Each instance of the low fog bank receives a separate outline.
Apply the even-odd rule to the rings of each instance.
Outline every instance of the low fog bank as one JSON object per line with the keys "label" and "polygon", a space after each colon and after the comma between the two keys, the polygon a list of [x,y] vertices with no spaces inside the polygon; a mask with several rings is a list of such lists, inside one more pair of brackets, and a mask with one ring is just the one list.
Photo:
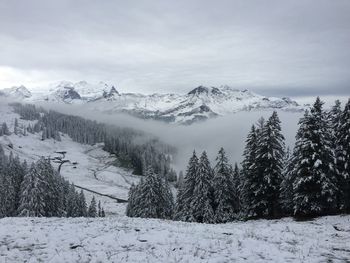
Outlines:
{"label": "low fog bank", "polygon": [[[113,124],[121,127],[134,128],[159,137],[162,141],[177,148],[177,154],[174,161],[175,168],[178,170],[185,170],[187,165],[188,160],[193,150],[195,150],[199,153],[206,150],[213,164],[216,155],[220,147],[224,147],[229,157],[232,164],[235,162],[241,162],[246,138],[252,124],[256,123],[260,117],[268,118],[272,113],[272,111],[260,111],[242,112],[222,117],[220,117],[188,126],[169,124],[151,120],[143,120],[124,114],[114,113],[112,114],[99,112],[86,105],[73,105],[45,103],[36,103],[37,106],[41,106],[45,108],[55,110],[67,114],[75,115],[109,124]],[[292,147],[295,140],[295,135],[298,127],[297,123],[302,113],[278,111],[282,124],[282,129],[283,133],[286,138],[286,144]]]}

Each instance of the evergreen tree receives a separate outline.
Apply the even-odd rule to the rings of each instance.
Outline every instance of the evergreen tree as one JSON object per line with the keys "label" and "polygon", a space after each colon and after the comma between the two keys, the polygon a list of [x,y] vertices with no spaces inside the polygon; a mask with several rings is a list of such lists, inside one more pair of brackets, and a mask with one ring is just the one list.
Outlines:
{"label": "evergreen tree", "polygon": [[15,118],[14,125],[14,134],[18,135],[18,128],[19,130],[18,124],[18,120],[19,119]]}
{"label": "evergreen tree", "polygon": [[158,177],[154,172],[152,167],[148,166],[146,169],[146,177],[144,182],[141,186],[140,193],[141,195],[139,199],[139,217],[146,218],[158,218],[161,216],[159,215],[161,196],[161,183]]}
{"label": "evergreen tree", "polygon": [[42,159],[42,161],[38,163],[38,168],[41,174],[42,179],[45,183],[46,188],[45,188],[44,192],[45,212],[45,216],[50,217],[55,216],[59,216],[61,215],[60,198],[59,190],[60,190],[59,186],[59,182],[58,175],[54,170],[54,169],[51,164],[49,159]]}
{"label": "evergreen tree", "polygon": [[282,180],[282,173],[284,158],[284,137],[281,132],[280,120],[279,119],[276,111],[274,111],[270,118],[265,122],[261,128],[257,144],[256,156],[255,163],[258,181],[256,182],[259,189],[256,193],[256,202],[259,203],[256,211],[255,211],[258,216],[277,217],[280,213],[279,202],[278,202],[280,194],[280,188]]}
{"label": "evergreen tree", "polygon": [[7,169],[7,174],[9,178],[12,182],[11,183],[13,188],[14,194],[14,202],[13,207],[14,211],[13,215],[15,215],[16,214],[19,207],[20,200],[21,186],[22,183],[25,175],[27,171],[26,170],[26,163],[21,163],[19,158],[17,155],[14,159],[11,154],[9,163]]}
{"label": "evergreen tree", "polygon": [[129,192],[129,198],[126,212],[127,216],[133,217],[152,218],[172,218],[174,202],[173,204],[173,197],[167,180],[163,180],[159,174],[156,174],[151,166],[148,166],[145,171],[145,178],[136,186],[132,185],[132,186]]}
{"label": "evergreen tree", "polygon": [[322,215],[336,212],[337,208],[338,184],[334,167],[334,158],[332,149],[331,136],[326,117],[322,108],[323,102],[318,98],[311,109],[310,113],[306,112],[304,116],[299,122],[300,126],[296,138],[295,148],[293,153],[294,163],[293,173],[295,177],[293,184],[293,193],[294,215],[298,217],[305,217]]}
{"label": "evergreen tree", "polygon": [[73,184],[70,184],[68,191],[66,203],[66,216],[69,217],[78,217],[79,215],[79,209],[78,205],[79,201],[79,195],[76,193],[75,188]]}
{"label": "evergreen tree", "polygon": [[[85,196],[83,192],[83,190],[81,190],[79,194],[78,205],[78,211],[77,215],[81,217],[86,217],[87,215],[87,206]],[[100,206],[100,201],[99,204]]]}
{"label": "evergreen tree", "polygon": [[18,214],[21,216],[38,217],[45,216],[45,211],[46,207],[45,200],[45,190],[47,189],[47,185],[45,181],[41,172],[41,164],[46,161],[42,157],[37,163],[32,165],[28,173],[24,177],[21,187],[21,194]]}
{"label": "evergreen tree", "polygon": [[1,189],[0,198],[0,217],[13,216],[15,215],[16,194],[11,175],[10,170],[8,166],[4,167],[2,167],[0,171],[0,184],[1,186],[0,191]]}
{"label": "evergreen tree", "polygon": [[336,164],[337,172],[339,180],[340,196],[340,205],[341,210],[347,213],[350,213],[350,99],[349,99],[343,110],[339,119],[339,123],[338,128],[336,132],[336,147],[335,151],[336,157]]}
{"label": "evergreen tree", "polygon": [[174,200],[170,187],[168,180],[165,178],[163,181],[159,176],[159,180],[160,180],[162,185],[161,190],[161,201],[160,208],[161,206],[160,217],[162,218],[171,219],[173,218],[174,206]]}
{"label": "evergreen tree", "polygon": [[191,209],[193,218],[196,222],[205,223],[213,223],[215,220],[214,216],[213,203],[213,190],[212,185],[213,173],[205,150],[201,155],[199,163],[197,176],[195,182],[192,201],[191,202]]}
{"label": "evergreen tree", "polygon": [[94,195],[89,206],[88,211],[88,217],[95,217],[97,216],[96,201]]}
{"label": "evergreen tree", "polygon": [[0,130],[0,136],[5,135],[9,135],[11,134],[7,126],[6,122],[3,122]]}
{"label": "evergreen tree", "polygon": [[257,146],[258,134],[256,129],[254,125],[253,125],[247,137],[246,142],[246,146],[243,155],[242,169],[241,192],[241,197],[243,206],[243,210],[245,217],[250,218],[261,216],[258,213],[260,209],[261,204],[258,198],[258,194],[260,191],[261,179],[258,175],[256,167],[256,160]]}
{"label": "evergreen tree", "polygon": [[126,209],[126,216],[130,217],[134,217],[136,213],[135,214],[136,198],[136,186],[133,184],[132,184],[129,190],[128,195],[128,201]]}
{"label": "evergreen tree", "polygon": [[100,200],[98,203],[98,217],[101,217],[102,211],[101,204]]}
{"label": "evergreen tree", "polygon": [[198,172],[199,161],[196,155],[195,151],[194,151],[189,161],[183,183],[179,187],[177,196],[175,214],[175,219],[178,220],[191,222],[194,221],[192,208],[191,206],[191,202],[193,198],[194,189]]}
{"label": "evergreen tree", "polygon": [[225,152],[223,148],[221,148],[216,159],[217,162],[214,168],[213,186],[214,192],[215,218],[216,223],[224,223],[230,221],[238,211],[238,200],[237,191],[235,187],[233,177],[233,173],[232,169],[229,164]]}
{"label": "evergreen tree", "polygon": [[237,163],[235,163],[234,168],[232,173],[233,175],[233,186],[235,190],[235,194],[237,202],[237,207],[238,213],[240,213],[243,206],[242,201],[242,174],[239,168]]}
{"label": "evergreen tree", "polygon": [[290,152],[289,148],[288,147],[286,154],[284,163],[283,176],[280,189],[280,205],[282,210],[282,214],[287,216],[292,215],[293,215],[293,206],[294,208],[293,199],[293,185],[294,177],[295,177],[293,173],[294,165],[295,165],[293,156]]}

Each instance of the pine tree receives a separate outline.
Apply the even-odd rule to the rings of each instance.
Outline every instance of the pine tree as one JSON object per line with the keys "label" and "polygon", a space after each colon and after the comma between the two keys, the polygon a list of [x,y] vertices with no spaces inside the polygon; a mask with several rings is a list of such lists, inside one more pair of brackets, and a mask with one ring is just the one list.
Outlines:
{"label": "pine tree", "polygon": [[79,203],[79,195],[76,193],[75,188],[73,184],[70,184],[69,186],[66,203],[66,216],[69,217],[78,217],[79,215],[79,209],[78,205]]}
{"label": "pine tree", "polygon": [[237,202],[237,212],[240,213],[243,206],[242,199],[242,174],[239,168],[237,163],[235,163],[234,168],[232,173],[233,175],[233,186],[235,190],[235,194]]}
{"label": "pine tree", "polygon": [[310,113],[306,112],[304,116],[299,122],[300,126],[296,138],[296,142],[294,152],[294,170],[295,178],[293,182],[293,193],[294,215],[298,217],[305,217],[323,215],[333,213],[337,211],[337,198],[339,190],[337,187],[338,183],[335,173],[334,164],[334,158],[332,149],[331,136],[328,124],[327,119],[322,108],[323,102],[318,98],[311,109]]}
{"label": "pine tree", "polygon": [[213,190],[212,185],[213,173],[205,150],[201,155],[199,163],[197,176],[195,182],[192,201],[191,202],[191,209],[193,218],[196,222],[205,223],[213,223],[215,222],[213,206]]}
{"label": "pine tree", "polygon": [[58,175],[55,171],[51,164],[49,159],[43,159],[42,161],[38,163],[38,168],[40,171],[42,178],[45,182],[46,187],[44,192],[45,212],[45,216],[49,217],[56,216],[61,216],[60,205],[59,180]]}
{"label": "pine tree", "polygon": [[198,172],[199,161],[196,155],[195,151],[194,151],[189,161],[183,183],[179,187],[177,196],[175,214],[175,219],[177,220],[190,222],[194,221],[192,208],[190,204],[193,198],[194,189]]}
{"label": "pine tree", "polygon": [[85,196],[83,192],[83,190],[81,190],[79,194],[78,205],[78,213],[77,211],[78,216],[82,217],[86,217],[87,215],[87,206]]}
{"label": "pine tree", "polygon": [[233,219],[234,215],[238,212],[238,198],[234,183],[233,177],[233,173],[232,169],[229,164],[225,152],[223,148],[221,148],[216,159],[217,162],[214,168],[213,186],[214,192],[215,218],[216,223],[224,223],[229,221]]}
{"label": "pine tree", "polygon": [[88,217],[95,217],[97,216],[96,201],[94,195],[89,206],[88,211]]}
{"label": "pine tree", "polygon": [[338,127],[336,134],[336,147],[335,151],[336,157],[336,164],[337,172],[339,180],[340,196],[340,205],[341,210],[347,213],[350,213],[350,134],[350,98],[341,114]]}
{"label": "pine tree", "polygon": [[14,125],[14,134],[18,135],[18,120],[19,119],[15,118]]}
{"label": "pine tree", "polygon": [[257,143],[257,147],[255,163],[257,171],[257,177],[260,179],[258,183],[259,190],[256,194],[256,202],[260,202],[259,207],[256,211],[258,216],[266,216],[270,218],[277,217],[280,213],[279,201],[280,192],[280,188],[282,180],[282,173],[284,158],[284,151],[285,147],[284,142],[284,137],[281,132],[280,120],[279,119],[276,111],[274,111],[270,118],[265,122],[261,128]]}
{"label": "pine tree", "polygon": [[136,195],[136,186],[133,184],[132,184],[129,190],[128,195],[128,201],[126,209],[126,216],[130,217],[134,217],[136,213],[135,212],[136,201],[135,203]]}
{"label": "pine tree", "polygon": [[47,188],[46,182],[44,181],[41,172],[41,168],[42,163],[46,161],[42,157],[37,163],[32,165],[28,173],[24,177],[21,187],[21,194],[18,214],[21,216],[38,217],[45,216],[45,212],[46,206],[44,196],[45,198],[45,191]]}
{"label": "pine tree", "polygon": [[295,177],[293,173],[294,165],[295,165],[293,156],[290,152],[290,149],[288,148],[286,153],[283,172],[282,171],[283,176],[280,189],[280,205],[282,210],[282,214],[286,216],[293,215],[293,206],[294,208],[293,199],[293,182],[295,178],[293,177]]}
{"label": "pine tree", "polygon": [[127,208],[126,212],[127,216],[133,217],[152,218],[165,218],[167,219],[172,218],[173,212],[173,205],[174,207],[173,197],[167,180],[163,180],[159,174],[156,174],[151,166],[148,166],[145,171],[145,178],[137,185],[132,185],[129,192],[129,196]]}
{"label": "pine tree", "polygon": [[0,198],[0,217],[14,216],[16,211],[15,210],[16,194],[11,175],[10,170],[8,166],[3,166],[0,171],[0,183],[1,187]]}
{"label": "pine tree", "polygon": [[11,183],[13,188],[14,194],[14,205],[13,207],[14,211],[13,215],[16,214],[19,206],[20,200],[21,185],[23,181],[25,175],[27,171],[26,170],[26,163],[24,164],[21,163],[19,158],[17,155],[14,159],[11,154],[10,160],[11,160],[8,165],[8,174],[9,178],[13,181]]}
{"label": "pine tree", "polygon": [[256,166],[256,156],[257,148],[258,134],[256,129],[254,125],[253,125],[247,137],[246,142],[246,146],[243,154],[242,171],[241,190],[242,208],[243,212],[247,218],[259,217],[258,211],[260,204],[256,194],[260,192],[261,179],[263,178],[258,177]]}
{"label": "pine tree", "polygon": [[6,122],[3,122],[0,130],[0,136],[3,135],[9,135],[11,134],[7,126]]}
{"label": "pine tree", "polygon": [[167,179],[163,180],[160,177],[159,180],[161,180],[162,187],[161,188],[161,203],[160,205],[161,209],[160,214],[160,218],[171,219],[173,218],[174,208],[174,200],[173,195],[171,191],[169,183]]}
{"label": "pine tree", "polygon": [[146,177],[144,182],[141,186],[140,193],[141,195],[139,199],[139,217],[146,218],[159,218],[159,215],[161,195],[160,191],[161,189],[161,183],[157,176],[154,172],[152,167],[148,166],[146,169]]}
{"label": "pine tree", "polygon": [[99,200],[98,205],[98,214],[97,212],[99,218],[100,217],[101,217],[102,210],[101,206],[101,202]]}

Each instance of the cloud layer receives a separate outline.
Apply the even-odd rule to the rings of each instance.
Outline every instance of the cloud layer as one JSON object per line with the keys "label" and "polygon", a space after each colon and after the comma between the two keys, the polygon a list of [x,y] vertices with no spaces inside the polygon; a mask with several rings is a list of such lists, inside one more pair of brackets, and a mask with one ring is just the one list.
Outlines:
{"label": "cloud layer", "polygon": [[43,0],[23,1],[16,0],[12,1],[2,0],[0,4],[0,88],[22,83],[32,87],[63,79],[77,81],[82,79],[90,81],[102,80],[116,84],[121,91],[156,92],[165,92],[170,91],[185,92],[197,85],[219,85],[224,84],[261,91],[270,94],[284,94],[290,96],[324,94],[349,94],[348,90],[350,81],[350,0],[326,0],[280,1],[276,0],[256,1],[237,0],[205,1],[194,0],[164,1],[160,0],[150,1],[89,1],[75,0],[47,1]]}

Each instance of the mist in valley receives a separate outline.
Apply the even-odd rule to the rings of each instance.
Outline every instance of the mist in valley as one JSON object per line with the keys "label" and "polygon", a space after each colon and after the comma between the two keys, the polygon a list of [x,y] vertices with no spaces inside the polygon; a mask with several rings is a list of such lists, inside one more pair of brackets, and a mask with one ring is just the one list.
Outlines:
{"label": "mist in valley", "polygon": [[[174,157],[173,166],[178,171],[185,170],[187,165],[188,160],[194,150],[199,154],[205,149],[213,165],[217,153],[221,147],[224,147],[232,164],[241,162],[246,138],[251,126],[256,123],[261,116],[266,119],[272,114],[272,110],[243,112],[219,117],[202,122],[195,123],[191,125],[183,125],[169,124],[158,121],[150,120],[143,120],[126,114],[116,113],[104,113],[93,109],[88,104],[80,105],[74,105],[46,103],[36,103],[37,106],[41,106],[46,109],[50,109],[58,111],[65,114],[75,115],[120,127],[131,128],[145,132],[147,134],[156,136],[163,142],[175,147],[178,150]],[[282,123],[282,131],[286,139],[286,146],[293,147],[299,119],[303,114],[303,112],[296,112],[278,111],[279,116]]]}

